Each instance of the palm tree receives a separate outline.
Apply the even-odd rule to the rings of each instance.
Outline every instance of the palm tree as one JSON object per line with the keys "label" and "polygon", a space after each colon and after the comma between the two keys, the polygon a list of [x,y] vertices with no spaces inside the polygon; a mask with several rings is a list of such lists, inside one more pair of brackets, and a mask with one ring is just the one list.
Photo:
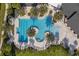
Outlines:
{"label": "palm tree", "polygon": [[53,33],[49,32],[46,36],[46,37],[48,41],[49,42],[50,42],[54,40],[54,36]]}
{"label": "palm tree", "polygon": [[30,12],[31,16],[35,17],[38,16],[38,9],[36,7],[32,7],[30,10]]}
{"label": "palm tree", "polygon": [[62,19],[63,15],[63,12],[61,11],[59,11],[55,13],[53,18],[55,19],[52,21],[56,22]]}
{"label": "palm tree", "polygon": [[39,13],[37,8],[36,7],[32,7],[30,10],[30,15],[33,21],[33,26],[34,24],[34,22],[37,16],[38,16],[38,12]]}
{"label": "palm tree", "polygon": [[40,9],[39,7],[40,16],[43,16],[48,10],[47,4],[41,4]]}
{"label": "palm tree", "polygon": [[[9,8],[7,9],[9,9],[8,13],[12,13],[13,12],[13,13],[18,12],[20,14],[18,15],[24,16],[25,14],[25,9],[22,8],[24,7],[20,5],[22,4],[15,3],[11,3],[13,4],[9,4]],[[11,10],[15,9],[15,12],[14,12]],[[17,10],[18,10],[18,11],[17,12]],[[16,14],[15,13],[15,15],[16,15]]]}
{"label": "palm tree", "polygon": [[27,33],[29,37],[33,37],[36,33],[35,29],[31,28],[30,28]]}
{"label": "palm tree", "polygon": [[49,12],[49,15],[52,15],[53,11],[51,9]]}

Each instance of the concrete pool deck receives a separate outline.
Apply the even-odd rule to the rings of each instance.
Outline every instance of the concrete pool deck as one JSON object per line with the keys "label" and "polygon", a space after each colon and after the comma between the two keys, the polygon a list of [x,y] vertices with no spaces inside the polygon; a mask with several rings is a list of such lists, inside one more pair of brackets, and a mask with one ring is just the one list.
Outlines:
{"label": "concrete pool deck", "polygon": [[[78,42],[79,38],[78,40],[76,33],[75,35],[74,33],[71,29],[70,31],[70,27],[67,27],[67,23],[66,25],[63,21],[60,21],[55,24],[57,25],[61,28],[60,29],[59,42],[60,44],[61,42],[65,37],[68,38],[69,42],[69,46],[71,43],[73,45],[75,40],[77,40],[78,44],[76,47],[77,49],[79,46],[79,40]],[[62,34],[61,35],[61,33],[62,33]]]}
{"label": "concrete pool deck", "polygon": [[[74,41],[77,40],[78,42],[78,44],[76,48],[78,48],[79,46],[79,39],[78,39],[76,34],[72,33],[74,32],[69,29],[71,28],[66,26],[68,25],[65,23],[63,22],[65,21],[59,21],[53,25],[60,27],[59,35],[59,39],[58,44],[60,44],[62,40],[66,37],[67,37],[69,41],[69,46],[71,43],[72,45]],[[29,16],[27,15],[21,17],[20,15],[15,21],[14,32],[14,39],[15,45],[19,48],[20,43],[18,41],[18,34],[15,32],[17,31],[16,28],[19,27],[19,18],[29,18]],[[37,42],[35,38],[33,36],[34,44],[35,48],[39,50],[43,50],[41,48],[45,49],[45,45],[47,44],[47,41],[45,37],[44,41],[40,42]],[[49,5],[49,10],[51,10],[52,9],[53,11],[52,15],[54,15],[55,12],[57,12],[53,10],[53,6],[52,8],[51,5]],[[29,42],[30,42],[28,38],[28,43],[27,45],[31,44]],[[30,9],[29,7],[28,11]],[[47,15],[48,14],[44,15],[47,16]],[[64,18],[61,19],[64,20]],[[39,18],[40,18],[40,17],[39,16]],[[42,18],[43,18],[43,17],[42,16]],[[61,33],[62,33],[62,34],[61,35]]]}
{"label": "concrete pool deck", "polygon": [[19,25],[18,19],[17,17],[15,21],[14,24],[15,22],[14,31],[14,37],[15,41],[14,39],[14,44],[18,47],[19,44],[18,39],[18,34],[16,32],[16,28],[20,26]]}

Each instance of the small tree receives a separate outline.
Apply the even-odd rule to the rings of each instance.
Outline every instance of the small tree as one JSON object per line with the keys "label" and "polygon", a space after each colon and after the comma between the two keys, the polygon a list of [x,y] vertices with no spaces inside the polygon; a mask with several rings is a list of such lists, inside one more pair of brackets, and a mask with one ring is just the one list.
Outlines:
{"label": "small tree", "polygon": [[36,7],[32,7],[30,10],[30,13],[29,13],[33,21],[33,25],[34,25],[34,21],[35,21],[38,15],[38,13],[39,13],[37,8]]}

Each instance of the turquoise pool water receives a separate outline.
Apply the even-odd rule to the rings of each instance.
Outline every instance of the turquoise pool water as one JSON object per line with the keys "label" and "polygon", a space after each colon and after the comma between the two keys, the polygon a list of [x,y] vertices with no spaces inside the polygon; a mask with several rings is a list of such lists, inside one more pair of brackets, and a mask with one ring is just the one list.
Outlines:
{"label": "turquoise pool water", "polygon": [[52,32],[56,37],[56,33],[59,33],[59,28],[55,26],[54,25],[53,21],[51,19],[53,18],[50,16],[46,16],[46,17],[42,19],[32,18],[28,18],[30,19],[25,18],[19,19],[19,28],[17,28],[17,32],[19,35],[19,42],[28,42],[27,34],[27,30],[31,27],[34,26],[38,28],[39,30],[39,31],[36,36],[35,38],[38,38],[35,40],[39,41],[43,41],[45,37],[45,32],[49,31]]}

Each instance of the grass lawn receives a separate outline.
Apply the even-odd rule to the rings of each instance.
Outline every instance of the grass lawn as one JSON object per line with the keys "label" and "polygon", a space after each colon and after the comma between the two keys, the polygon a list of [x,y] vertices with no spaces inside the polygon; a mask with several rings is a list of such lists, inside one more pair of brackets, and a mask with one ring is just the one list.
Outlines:
{"label": "grass lawn", "polygon": [[0,40],[1,38],[1,32],[3,29],[4,18],[5,12],[5,4],[2,4],[1,2],[0,7]]}
{"label": "grass lawn", "polygon": [[11,47],[9,44],[4,43],[2,47],[2,56],[5,52],[6,55],[10,55]]}
{"label": "grass lawn", "polygon": [[[47,49],[42,51],[38,51],[34,49],[30,48],[28,48],[25,50],[20,50],[15,48],[15,54],[17,56],[69,56],[68,50],[63,48],[62,46],[58,45],[55,45],[51,46]],[[11,53],[14,53],[14,52],[11,51],[11,46],[9,45],[4,41],[5,44],[3,44],[2,53],[3,56],[4,54],[4,53],[9,56],[11,56]]]}
{"label": "grass lawn", "polygon": [[58,45],[56,46],[55,44],[54,46],[50,46],[48,49],[41,51],[37,51],[33,49],[28,48],[28,49],[22,51],[18,50],[16,51],[16,55],[19,56],[65,56],[69,55],[68,50],[63,48],[62,46]]}
{"label": "grass lawn", "polygon": [[[0,3],[0,42],[2,37],[1,33],[3,29],[4,18],[5,12],[5,4]],[[0,53],[1,56],[3,54],[1,53]]]}

